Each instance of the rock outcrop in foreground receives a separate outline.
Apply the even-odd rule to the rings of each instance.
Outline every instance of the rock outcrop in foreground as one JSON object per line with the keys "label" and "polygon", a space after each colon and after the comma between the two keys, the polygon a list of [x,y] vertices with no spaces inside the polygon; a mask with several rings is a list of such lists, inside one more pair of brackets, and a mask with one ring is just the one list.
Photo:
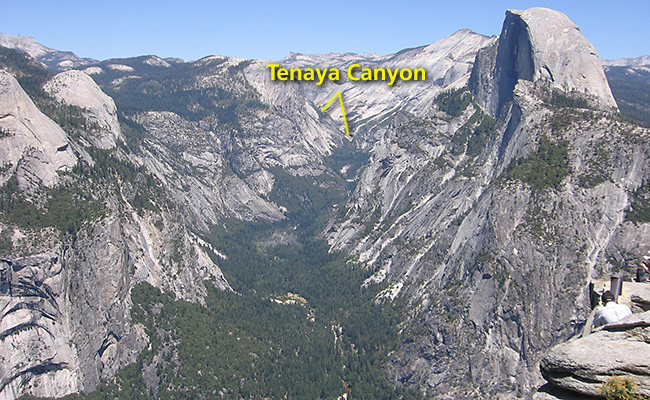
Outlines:
{"label": "rock outcrop in foreground", "polygon": [[650,397],[650,361],[648,357],[650,353],[650,312],[635,314],[619,322],[605,326],[602,330],[577,340],[564,343],[557,346],[541,361],[540,368],[544,377],[553,386],[583,395],[590,396],[599,396],[600,386],[614,376],[626,377],[637,383],[637,392]]}

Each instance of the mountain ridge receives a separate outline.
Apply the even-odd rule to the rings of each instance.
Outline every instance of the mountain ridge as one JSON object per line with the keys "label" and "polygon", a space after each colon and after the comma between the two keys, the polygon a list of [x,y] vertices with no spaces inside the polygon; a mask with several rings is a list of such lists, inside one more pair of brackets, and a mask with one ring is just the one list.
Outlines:
{"label": "mountain ridge", "polygon": [[620,58],[612,60],[602,60],[603,66],[609,66],[607,67],[618,66],[635,67],[646,66],[650,65],[650,55],[644,55],[640,56],[631,58]]}
{"label": "mountain ridge", "polygon": [[4,35],[0,32],[0,45],[4,47],[21,50],[38,60],[50,68],[55,72],[59,72],[89,64],[96,62],[96,60],[89,58],[82,58],[70,51],[62,51],[49,48],[38,43],[33,37],[15,36]]}

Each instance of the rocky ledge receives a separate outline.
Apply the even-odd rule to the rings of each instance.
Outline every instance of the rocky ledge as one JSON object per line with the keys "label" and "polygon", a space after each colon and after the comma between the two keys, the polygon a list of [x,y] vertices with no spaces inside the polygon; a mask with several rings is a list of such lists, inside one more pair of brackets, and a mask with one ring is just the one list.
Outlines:
{"label": "rocky ledge", "polygon": [[[628,378],[635,382],[639,394],[650,396],[650,326],[650,310],[641,313],[637,313],[616,323],[610,324],[587,336],[561,344],[553,348],[541,361],[540,368],[542,374],[549,384],[542,392],[552,392],[555,398],[574,398],[575,394],[586,396],[600,396],[600,386],[614,376]],[[640,293],[632,298],[633,306],[637,303],[635,297],[647,304],[649,300]],[[557,389],[568,391],[561,395],[556,394]]]}

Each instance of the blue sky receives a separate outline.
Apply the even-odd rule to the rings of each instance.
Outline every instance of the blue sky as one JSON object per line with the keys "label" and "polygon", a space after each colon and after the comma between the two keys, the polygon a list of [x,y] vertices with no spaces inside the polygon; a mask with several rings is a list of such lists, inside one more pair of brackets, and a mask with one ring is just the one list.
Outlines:
{"label": "blue sky", "polygon": [[506,8],[523,9],[538,6],[552,8],[563,12],[578,25],[602,58],[631,57],[650,54],[650,1],[581,1],[488,1],[451,0],[439,1],[382,0],[361,2],[332,0],[319,2],[297,1],[176,1],[160,0],[156,1],[120,0],[101,1],[1,0],[0,5],[0,32],[9,35],[33,36],[42,44],[56,49],[73,51],[79,56],[99,59],[154,54],[164,57],[179,57],[190,60],[213,54],[249,58],[279,60],[292,51],[306,53],[348,52],[388,54],[407,48],[432,43],[462,28],[467,28],[486,35],[499,34]]}

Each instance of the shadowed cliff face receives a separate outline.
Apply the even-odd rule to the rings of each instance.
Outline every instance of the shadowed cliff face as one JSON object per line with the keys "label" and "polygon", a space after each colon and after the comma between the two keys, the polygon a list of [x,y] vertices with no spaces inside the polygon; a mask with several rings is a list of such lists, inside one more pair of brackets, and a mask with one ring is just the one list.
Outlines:
{"label": "shadowed cliff face", "polygon": [[4,344],[2,348],[2,368],[0,384],[0,394],[5,398],[14,398],[27,387],[44,385],[43,394],[51,396],[70,393],[78,389],[74,371],[76,360],[73,350],[66,338],[70,335],[63,312],[64,305],[59,303],[64,299],[56,298],[64,283],[62,276],[63,264],[60,258],[52,254],[41,255],[12,261],[0,260],[2,314],[0,337]]}
{"label": "shadowed cliff face", "polygon": [[520,18],[508,12],[498,42],[491,46],[480,50],[468,84],[477,102],[492,116],[497,116],[506,102],[512,100],[513,92],[516,84],[520,79],[533,81],[534,63],[532,49],[526,23]]}

